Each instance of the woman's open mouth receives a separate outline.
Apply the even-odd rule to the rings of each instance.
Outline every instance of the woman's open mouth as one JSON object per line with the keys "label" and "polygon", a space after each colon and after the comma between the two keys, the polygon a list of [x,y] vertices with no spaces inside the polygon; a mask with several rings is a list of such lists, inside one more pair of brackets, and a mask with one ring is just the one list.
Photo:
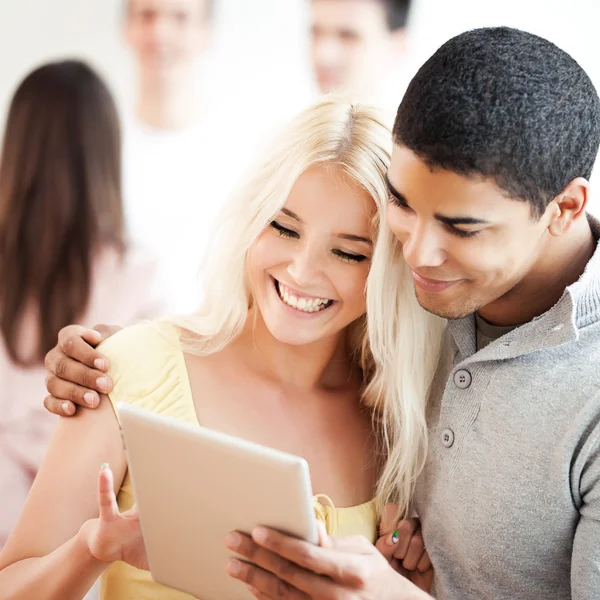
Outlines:
{"label": "woman's open mouth", "polygon": [[330,299],[307,296],[301,296],[296,292],[277,280],[273,278],[275,287],[278,295],[282,302],[288,306],[301,312],[308,313],[313,313],[322,312],[334,304],[334,301]]}

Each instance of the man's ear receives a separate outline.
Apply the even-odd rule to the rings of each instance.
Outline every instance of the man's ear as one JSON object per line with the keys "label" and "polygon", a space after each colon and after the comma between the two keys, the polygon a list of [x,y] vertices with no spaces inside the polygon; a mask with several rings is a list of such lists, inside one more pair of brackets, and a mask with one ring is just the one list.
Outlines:
{"label": "man's ear", "polygon": [[575,222],[585,217],[585,211],[588,201],[590,184],[585,178],[579,177],[570,182],[565,188],[550,204],[547,210],[549,217],[548,229],[551,235],[559,237],[567,233],[571,228]]}

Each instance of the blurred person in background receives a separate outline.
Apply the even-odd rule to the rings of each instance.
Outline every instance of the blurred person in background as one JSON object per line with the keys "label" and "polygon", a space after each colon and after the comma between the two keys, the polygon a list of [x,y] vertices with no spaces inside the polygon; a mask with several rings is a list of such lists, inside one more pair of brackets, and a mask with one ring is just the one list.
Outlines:
{"label": "blurred person in background", "polygon": [[161,307],[152,301],[155,266],[150,256],[126,246],[121,199],[120,131],[115,105],[107,87],[87,65],[77,60],[46,64],[30,73],[18,87],[9,109],[0,163],[0,499],[0,549],[4,545],[19,515],[39,467],[56,422],[40,405],[39,399],[45,388],[44,356],[61,328],[75,319],[88,323],[121,321],[130,323],[156,314]]}
{"label": "blurred person in background", "polygon": [[[251,130],[259,124],[241,116],[239,105],[234,110],[226,108],[224,99],[219,98],[219,105],[213,100],[215,94],[203,87],[201,67],[211,48],[216,0],[125,0],[123,19],[124,38],[134,57],[137,83],[137,98],[134,111],[124,110],[124,195],[127,223],[133,238],[146,246],[152,245],[158,257],[161,289],[168,291],[168,310],[172,312],[190,312],[196,308],[201,291],[198,276],[207,238],[219,211],[251,155]],[[231,132],[239,133],[232,144]]]}
{"label": "blurred person in background", "polygon": [[157,130],[182,129],[193,125],[202,118],[203,104],[200,88],[195,73],[201,59],[209,48],[212,31],[213,0],[125,0],[124,13],[124,35],[126,43],[133,53],[136,65],[137,93],[135,111],[139,122]]}
{"label": "blurred person in background", "polygon": [[390,78],[402,86],[402,76],[389,77],[401,69],[407,52],[407,25],[411,0],[311,0],[311,57],[316,81],[321,92],[342,91],[371,101],[395,111],[400,95],[405,90],[390,89]]}

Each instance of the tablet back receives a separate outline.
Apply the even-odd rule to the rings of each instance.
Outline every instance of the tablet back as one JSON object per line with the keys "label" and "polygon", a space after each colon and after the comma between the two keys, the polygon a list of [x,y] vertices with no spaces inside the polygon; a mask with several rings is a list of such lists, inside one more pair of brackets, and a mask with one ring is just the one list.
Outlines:
{"label": "tablet back", "polygon": [[118,407],[130,472],[152,575],[155,581],[193,595],[202,600],[248,600],[253,598],[244,585],[228,576],[224,568],[231,553],[224,547],[224,537],[232,530],[250,531],[258,525],[265,525],[317,544],[318,540],[308,465],[302,458],[255,444],[211,430],[154,414],[138,408],[125,405]]}

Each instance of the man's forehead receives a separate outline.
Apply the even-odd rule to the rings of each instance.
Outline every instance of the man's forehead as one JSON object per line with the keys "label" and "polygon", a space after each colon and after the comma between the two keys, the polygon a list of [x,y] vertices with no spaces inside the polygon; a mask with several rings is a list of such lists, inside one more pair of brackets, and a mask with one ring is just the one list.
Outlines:
{"label": "man's forehead", "polygon": [[362,25],[365,18],[371,18],[386,23],[386,13],[384,3],[380,0],[311,0],[313,18],[315,17],[331,24],[340,23],[352,24],[358,27]]}
{"label": "man's forehead", "polygon": [[127,0],[129,6],[138,9],[165,10],[184,10],[187,12],[204,12],[207,8],[209,0]]}

